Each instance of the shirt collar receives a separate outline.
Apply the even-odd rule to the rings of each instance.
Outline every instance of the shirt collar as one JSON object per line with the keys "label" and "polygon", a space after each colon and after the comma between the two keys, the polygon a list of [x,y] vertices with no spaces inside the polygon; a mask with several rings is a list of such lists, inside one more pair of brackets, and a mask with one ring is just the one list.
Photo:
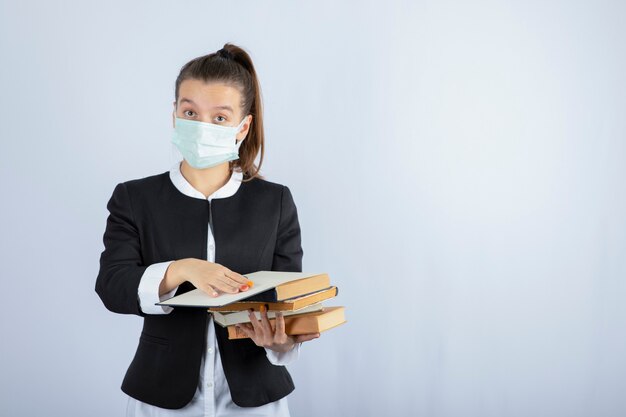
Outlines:
{"label": "shirt collar", "polygon": [[181,173],[180,168],[182,161],[178,161],[172,166],[169,172],[170,179],[176,188],[182,193],[188,196],[205,200],[211,200],[215,198],[226,198],[235,194],[239,188],[243,177],[243,173],[236,170],[234,170],[227,183],[212,194],[210,196],[206,197],[192,186]]}

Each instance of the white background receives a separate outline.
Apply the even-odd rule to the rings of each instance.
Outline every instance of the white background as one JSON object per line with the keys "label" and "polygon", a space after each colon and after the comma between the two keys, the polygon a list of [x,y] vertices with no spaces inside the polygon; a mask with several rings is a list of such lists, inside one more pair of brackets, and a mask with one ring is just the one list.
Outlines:
{"label": "white background", "polygon": [[625,5],[618,1],[330,1],[234,1],[68,2],[0,1],[0,226],[1,304],[0,415],[122,416],[126,399],[119,387],[138,343],[142,319],[107,312],[94,290],[109,198],[116,183],[168,171],[171,160],[171,116],[175,79],[183,63],[233,42],[250,51],[260,77],[266,112],[267,152],[262,171],[269,180],[290,186],[299,212],[304,252],[304,270],[328,271],[341,294],[333,303],[347,306],[348,323],[303,346],[298,362],[290,367],[297,389],[289,398],[293,416],[626,416],[626,217],[626,53]]}

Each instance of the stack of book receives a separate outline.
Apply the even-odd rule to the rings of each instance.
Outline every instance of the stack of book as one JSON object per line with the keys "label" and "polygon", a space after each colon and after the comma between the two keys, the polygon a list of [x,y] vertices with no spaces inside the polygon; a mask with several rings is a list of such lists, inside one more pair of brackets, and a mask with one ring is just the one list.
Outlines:
{"label": "stack of book", "polygon": [[337,296],[339,288],[331,285],[328,273],[281,272],[277,271],[259,271],[243,275],[253,282],[251,290],[232,294],[222,294],[217,297],[211,297],[202,291],[196,289],[156,304],[177,307],[200,307],[208,309],[217,324],[227,328],[230,339],[239,339],[248,337],[244,332],[236,327],[237,324],[250,322],[248,311],[252,309],[259,320],[262,306],[266,309],[268,318],[274,328],[276,312],[283,312],[286,334],[293,335],[323,332],[346,322],[344,306],[324,307],[321,303]]}

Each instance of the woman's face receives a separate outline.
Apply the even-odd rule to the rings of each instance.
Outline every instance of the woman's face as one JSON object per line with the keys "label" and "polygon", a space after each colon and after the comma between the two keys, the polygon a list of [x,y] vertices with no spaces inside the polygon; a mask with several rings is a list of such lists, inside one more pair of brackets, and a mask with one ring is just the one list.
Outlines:
{"label": "woman's face", "polygon": [[[173,122],[175,126],[175,117],[227,126],[237,126],[243,118],[240,105],[241,101],[241,95],[238,89],[224,83],[216,82],[207,83],[196,79],[188,79],[180,82],[178,103],[174,102]],[[247,120],[236,137],[238,141],[245,138],[252,122],[252,115],[247,115]]]}

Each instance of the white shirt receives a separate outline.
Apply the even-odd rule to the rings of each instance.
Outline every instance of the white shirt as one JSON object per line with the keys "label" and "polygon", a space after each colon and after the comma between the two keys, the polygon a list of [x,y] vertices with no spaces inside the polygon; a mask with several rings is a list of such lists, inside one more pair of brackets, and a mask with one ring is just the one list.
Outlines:
{"label": "white shirt", "polygon": [[[206,348],[202,358],[198,386],[192,400],[182,409],[169,410],[145,403],[128,396],[126,417],[201,417],[221,417],[252,416],[259,417],[268,416],[289,417],[287,397],[259,407],[238,407],[232,400],[221,362],[211,313],[209,314]],[[154,305],[158,302],[173,296],[177,288],[159,298],[158,292],[160,284],[171,261],[149,265],[139,283],[138,294],[141,310],[147,314],[170,314],[172,307]],[[236,193],[243,177],[243,173],[234,171],[227,183],[207,198],[190,184],[180,172],[180,161],[171,167],[169,174],[171,181],[181,193],[191,197],[209,200],[230,197]],[[297,343],[291,351],[282,354],[266,348],[267,359],[274,365],[285,365],[297,359],[301,343]],[[208,224],[208,237],[207,260],[215,263],[215,240]]]}

